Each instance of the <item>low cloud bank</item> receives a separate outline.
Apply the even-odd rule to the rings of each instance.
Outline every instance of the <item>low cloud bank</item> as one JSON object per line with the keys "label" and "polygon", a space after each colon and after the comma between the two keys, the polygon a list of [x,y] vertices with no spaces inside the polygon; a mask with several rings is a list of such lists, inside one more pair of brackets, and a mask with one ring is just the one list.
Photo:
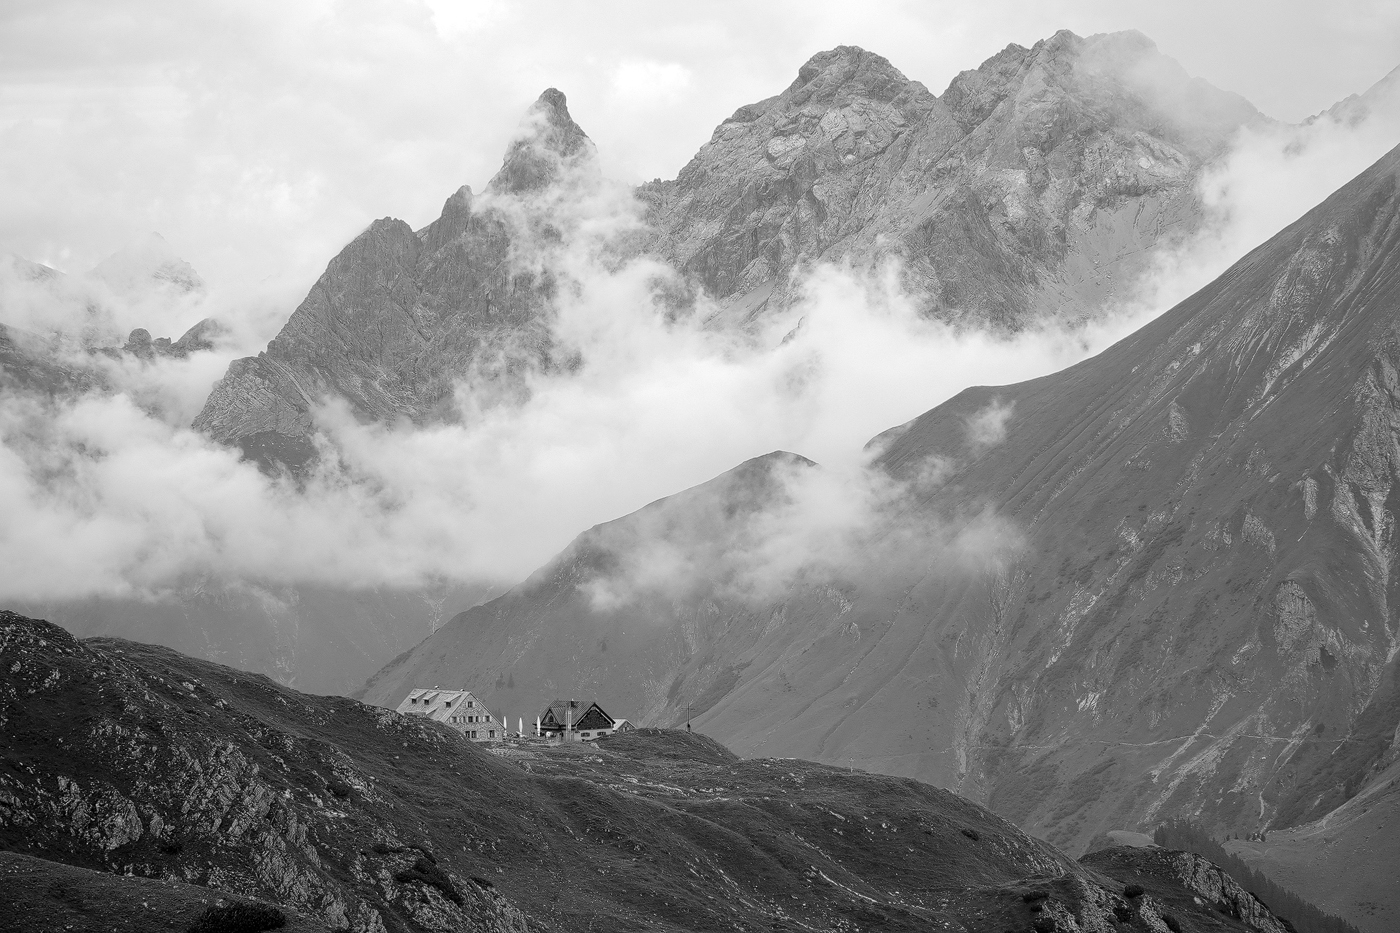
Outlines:
{"label": "low cloud bank", "polygon": [[[266,328],[266,306],[222,306],[220,316],[234,327],[230,344],[180,360],[99,360],[109,389],[66,400],[0,395],[0,599],[46,599],[159,593],[194,577],[355,587],[458,581],[517,582],[563,548],[579,531],[716,476],[743,461],[779,448],[811,457],[823,468],[794,471],[773,503],[750,517],[720,573],[736,594],[765,595],[806,573],[859,565],[881,550],[979,560],[1015,550],[1016,530],[989,511],[948,526],[921,520],[900,526],[910,495],[867,467],[866,440],[971,386],[1012,383],[1051,372],[1096,352],[1215,277],[1243,253],[1315,204],[1393,144],[1397,135],[1389,112],[1357,121],[1327,117],[1302,128],[1249,133],[1204,181],[1210,218],[1199,236],[1161,260],[1132,301],[1088,326],[1044,328],[1009,337],[951,328],[919,317],[893,266],[870,273],[820,266],[809,275],[791,312],[755,338],[700,327],[704,313],[677,318],[665,299],[677,283],[671,270],[613,247],[636,232],[636,208],[615,188],[599,187],[560,245],[519,258],[549,265],[563,280],[554,335],[583,361],[574,371],[529,373],[527,398],[517,404],[479,405],[470,382],[459,392],[459,421],[442,425],[362,424],[334,401],[319,411],[321,464],[304,482],[268,477],[186,427],[214,378]],[[692,544],[642,536],[627,547],[631,567],[591,591],[598,606],[712,568]],[[0,321],[38,332],[80,332],[92,318],[90,296],[49,292],[16,320],[12,297],[31,286],[11,268],[1,287]],[[1005,443],[1006,411],[993,407],[968,423],[976,444]],[[160,332],[161,312],[130,306],[109,323],[116,333],[129,324]],[[936,484],[942,466],[931,462],[924,480]]]}

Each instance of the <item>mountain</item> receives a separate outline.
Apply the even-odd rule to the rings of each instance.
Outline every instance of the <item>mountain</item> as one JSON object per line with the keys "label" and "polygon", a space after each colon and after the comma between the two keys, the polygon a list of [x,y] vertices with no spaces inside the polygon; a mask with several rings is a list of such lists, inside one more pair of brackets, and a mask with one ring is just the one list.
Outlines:
{"label": "mountain", "polygon": [[1387,116],[1393,119],[1400,115],[1400,66],[1387,74],[1365,92],[1348,96],[1311,120],[1324,116],[1330,117],[1338,122],[1355,125],[1375,115]]}
{"label": "mountain", "polygon": [[263,354],[235,361],[211,393],[193,426],[219,441],[237,445],[259,462],[300,467],[312,459],[313,408],[327,396],[346,400],[357,416],[376,421],[403,417],[420,422],[451,417],[455,386],[468,378],[483,380],[490,390],[508,396],[521,389],[518,376],[530,366],[550,365],[552,342],[546,309],[555,284],[548,269],[536,268],[515,249],[526,234],[548,237],[548,221],[533,216],[522,229],[519,215],[557,188],[585,184],[594,177],[594,146],[569,115],[564,95],[550,88],[529,110],[521,129],[480,203],[466,185],[448,199],[439,218],[418,232],[394,217],[378,220],[339,253]]}
{"label": "mountain", "polygon": [[[1274,830],[1323,817],[1376,780],[1396,755],[1398,617],[1392,605],[1396,487],[1400,347],[1393,310],[1400,299],[1400,150],[1396,150],[1186,301],[1091,360],[1018,386],[973,388],[873,442],[881,474],[911,490],[897,515],[883,517],[892,557],[799,579],[777,598],[750,600],[708,591],[620,610],[587,598],[608,583],[575,576],[577,545],[514,592],[461,615],[371,680],[365,697],[382,702],[416,681],[463,683],[508,710],[522,694],[609,692],[635,706],[616,709],[676,723],[689,703],[699,725],[737,749],[852,764],[953,787],[1066,849],[1081,849],[1098,833],[1188,814],[1221,834]],[[642,559],[655,535],[612,557],[617,567]],[[1001,430],[991,440],[979,429],[991,413]],[[554,684],[534,681],[546,666],[557,671]],[[488,689],[513,677],[515,694]]]}
{"label": "mountain", "polygon": [[[935,97],[876,55],[847,46],[814,56],[784,94],[738,110],[674,181],[643,186],[637,193],[652,228],[648,236],[618,246],[664,259],[725,305],[714,326],[739,326],[791,300],[793,272],[818,259],[870,264],[897,254],[930,313],[980,326],[1016,328],[1048,316],[1079,316],[1128,287],[1155,253],[1196,228],[1201,210],[1192,187],[1202,167],[1223,150],[1235,128],[1263,119],[1244,101],[1191,78],[1135,32],[1080,39],[1064,31],[1030,49],[1012,46]],[[454,393],[466,382],[477,405],[512,404],[526,391],[524,375],[536,367],[571,367],[580,361],[551,334],[553,296],[560,285],[550,254],[568,236],[567,217],[599,183],[593,145],[569,114],[564,96],[551,88],[531,107],[499,170],[479,197],[465,187],[449,198],[439,219],[417,232],[391,217],[377,221],[339,254],[263,354],[235,361],[213,390],[193,426],[270,470],[304,468],[314,457],[315,406],[328,396],[345,400],[359,419],[425,422],[456,417]],[[127,602],[104,610],[34,605],[86,634],[132,634],[193,651],[208,638],[208,657],[249,665],[307,689],[348,690],[389,657],[425,634],[426,618],[412,611],[413,594],[330,595],[301,588],[275,599],[194,589],[156,607]],[[379,628],[354,624],[358,609],[343,615],[349,635],[327,634],[342,606],[387,603]],[[233,632],[263,632],[255,641],[234,645]],[[130,352],[145,352],[144,335],[132,334]]]}
{"label": "mountain", "polygon": [[421,643],[384,666],[356,696],[391,709],[414,684],[471,682],[473,690],[490,697],[490,707],[511,717],[532,719],[545,697],[575,692],[593,697],[616,716],[642,722],[678,723],[686,703],[699,714],[733,686],[741,669],[714,662],[721,656],[740,656],[767,623],[766,616],[732,591],[736,571],[731,558],[744,556],[754,528],[791,497],[788,488],[795,475],[816,469],[816,464],[795,454],[776,452],[747,462],[708,482],[649,505],[633,514],[582,533],[562,554],[509,593],[457,616]]}
{"label": "mountain", "polygon": [[0,885],[9,920],[28,921],[47,896],[57,918],[98,913],[130,930],[123,903],[144,921],[185,922],[218,891],[236,901],[251,896],[296,910],[292,929],[332,928],[356,933],[467,929],[498,933],[552,930],[787,931],[818,929],[1032,929],[1044,933],[1110,929],[1282,933],[1286,928],[1264,906],[1203,858],[1157,850],[1112,850],[1084,866],[973,803],[924,784],[791,760],[743,760],[703,736],[647,729],[587,746],[518,742],[484,750],[441,724],[340,699],[307,696],[250,675],[131,641],[79,640],[50,624],[0,612],[0,838],[0,871],[40,873],[43,887]]}
{"label": "mountain", "polygon": [[742,321],[792,300],[798,271],[819,260],[871,267],[889,256],[903,259],[906,286],[931,316],[1015,330],[1046,318],[1083,316],[1128,293],[1159,247],[1179,242],[1197,229],[1203,209],[1194,188],[1202,167],[1225,150],[1238,128],[1268,122],[1246,101],[1190,76],[1136,31],[1081,37],[1064,30],[1028,49],[1013,44],[975,70],[960,73],[939,98],[877,55],[849,46],[814,55],[783,94],[738,109],[674,180],[642,186],[657,232],[653,249],[728,303],[728,314]]}
{"label": "mountain", "polygon": [[1257,870],[1330,913],[1345,917],[1361,929],[1378,931],[1394,930],[1400,922],[1400,904],[1386,894],[1394,889],[1394,867],[1400,863],[1400,834],[1394,832],[1400,821],[1400,763],[1394,760],[1342,805],[1315,820],[1268,833],[1261,838],[1241,838],[1226,842],[1225,847]]}
{"label": "mountain", "polygon": [[203,280],[192,265],[178,256],[167,241],[157,233],[153,232],[128,244],[99,263],[87,274],[89,278],[103,283],[119,293],[144,297],[154,289],[167,289],[177,293],[200,293],[206,290]]}
{"label": "mountain", "polygon": [[[1202,208],[1194,188],[1202,167],[1225,150],[1235,130],[1266,120],[1243,99],[1192,78],[1139,33],[1120,33],[1083,39],[1062,31],[1029,49],[1012,45],[935,97],[878,56],[850,46],[814,55],[782,95],[738,109],[673,181],[648,183],[636,191],[652,230],[616,247],[664,259],[724,306],[715,326],[739,326],[792,300],[801,268],[820,260],[870,267],[896,255],[904,260],[907,283],[933,316],[1013,330],[1050,317],[1080,318],[1129,291],[1159,249],[1179,242],[1199,226]],[[313,407],[326,396],[344,398],[360,418],[425,422],[453,416],[453,388],[468,379],[483,400],[519,398],[518,373],[535,365],[572,364],[551,339],[551,302],[558,283],[548,258],[567,234],[548,219],[574,209],[598,179],[593,144],[568,114],[564,95],[551,88],[531,107],[498,172],[479,199],[465,186],[449,199],[439,220],[418,231],[390,217],[375,222],[339,254],[264,353],[234,362],[193,425],[265,463],[301,467],[312,458]]]}
{"label": "mountain", "polygon": [[0,324],[0,394],[51,397],[77,394],[103,386],[104,380],[99,372],[76,363],[70,356],[63,354],[56,341],[21,329]]}
{"label": "mountain", "polygon": [[185,581],[153,597],[98,596],[79,599],[12,600],[8,605],[19,611],[53,620],[80,637],[125,637],[161,644],[179,651],[271,677],[288,686],[311,693],[347,694],[360,687],[384,662],[430,635],[443,621],[491,596],[489,586],[445,583],[414,588],[392,587],[349,588],[307,584],[274,584],[206,577]]}

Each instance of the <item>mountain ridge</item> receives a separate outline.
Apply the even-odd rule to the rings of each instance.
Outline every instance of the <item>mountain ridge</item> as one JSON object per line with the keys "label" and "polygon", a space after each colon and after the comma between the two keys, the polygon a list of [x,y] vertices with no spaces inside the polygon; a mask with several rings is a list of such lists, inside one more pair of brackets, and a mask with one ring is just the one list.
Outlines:
{"label": "mountain ridge", "polygon": [[[634,614],[591,607],[567,577],[532,600],[497,601],[459,616],[372,683],[365,697],[383,703],[408,675],[483,684],[513,672],[517,693],[535,688],[533,663],[542,650],[526,634],[558,626],[578,690],[646,681],[647,714],[669,722],[698,699],[697,723],[741,750],[815,757],[945,783],[1071,850],[1106,830],[1186,814],[1223,833],[1274,830],[1322,815],[1372,780],[1394,757],[1397,617],[1389,587],[1397,555],[1389,532],[1399,464],[1390,439],[1400,427],[1400,341],[1388,311],[1400,297],[1400,149],[1396,149],[1186,301],[1089,361],[1017,386],[973,388],[876,440],[879,468],[912,483],[937,463],[940,481],[911,510],[926,521],[966,521],[971,505],[988,502],[1026,536],[1024,550],[980,572],[950,575],[931,567],[833,575],[756,606],[712,597],[642,604],[656,631],[639,637]],[[968,426],[994,406],[1004,414],[1002,442],[979,447]]]}

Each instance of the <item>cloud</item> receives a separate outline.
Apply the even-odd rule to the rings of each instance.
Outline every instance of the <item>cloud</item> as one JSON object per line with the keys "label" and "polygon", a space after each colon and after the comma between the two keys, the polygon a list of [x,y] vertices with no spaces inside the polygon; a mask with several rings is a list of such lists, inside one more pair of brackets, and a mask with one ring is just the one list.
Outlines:
{"label": "cloud", "polygon": [[690,87],[692,75],[689,69],[677,62],[661,62],[635,59],[621,62],[614,69],[612,83],[613,91],[619,100],[634,106],[648,106],[676,101]]}
{"label": "cloud", "polygon": [[984,505],[954,516],[923,509],[920,498],[930,490],[926,482],[901,483],[866,462],[833,469],[792,457],[769,460],[765,475],[744,477],[747,486],[736,490],[734,481],[711,483],[585,535],[585,553],[594,556],[594,570],[578,584],[595,611],[606,612],[650,600],[669,602],[702,599],[770,605],[799,587],[841,585],[899,571],[949,577],[1001,568],[1024,548],[1024,538],[1017,524]]}
{"label": "cloud", "polygon": [[[892,425],[902,424],[970,385],[1000,385],[1043,375],[1085,358],[1181,298],[1351,176],[1388,141],[1384,117],[1355,122],[1322,119],[1303,129],[1250,133],[1204,182],[1211,217],[1199,236],[1162,260],[1134,302],[1084,326],[1047,326],[1010,337],[954,328],[920,317],[895,264],[868,271],[820,264],[801,282],[793,308],[752,338],[707,329],[705,298],[691,314],[677,314],[667,298],[681,286],[674,271],[629,249],[643,215],[628,189],[582,163],[561,188],[528,198],[482,195],[517,227],[521,268],[549,268],[561,281],[552,336],[580,362],[576,367],[527,372],[524,394],[498,404],[482,404],[481,382],[462,385],[457,422],[437,425],[363,424],[335,402],[318,411],[322,465],[301,483],[266,477],[184,426],[214,375],[275,319],[276,303],[228,296],[215,285],[196,305],[167,307],[106,292],[74,276],[41,288],[17,274],[0,277],[4,321],[78,336],[97,317],[110,332],[214,311],[236,326],[234,343],[184,361],[97,360],[111,389],[76,399],[0,398],[0,561],[10,570],[0,582],[0,598],[44,598],[159,592],[201,575],[256,584],[413,585],[442,581],[513,583],[544,563],[578,533],[779,448],[818,460],[821,471],[793,473],[779,496],[744,525],[723,577],[739,593],[769,593],[808,572],[849,566],[877,542],[929,534],[912,552],[995,554],[1016,532],[995,515],[925,516],[904,530],[896,517],[918,514],[919,489],[893,488],[869,468],[865,441]],[[636,562],[607,599],[666,580],[692,579],[712,558],[692,540],[662,538],[632,550]],[[979,444],[1004,443],[1012,412],[995,405],[968,421],[969,437]],[[934,457],[918,480],[926,492],[953,466]]]}
{"label": "cloud", "polygon": [[[899,289],[897,267],[869,274],[822,266],[806,281],[791,313],[754,340],[705,328],[706,305],[678,317],[666,302],[677,273],[617,248],[639,229],[640,210],[627,189],[581,168],[560,189],[524,198],[501,194],[482,199],[505,212],[524,239],[513,261],[528,267],[548,267],[560,283],[554,338],[581,362],[577,367],[529,372],[521,399],[485,406],[471,381],[462,386],[458,421],[440,425],[362,424],[341,404],[329,401],[318,413],[321,466],[301,483],[268,477],[185,427],[190,412],[228,350],[180,361],[87,358],[104,369],[109,390],[71,399],[0,398],[0,507],[10,519],[0,531],[0,560],[17,569],[0,583],[0,597],[49,598],[104,594],[155,594],[198,576],[257,584],[416,585],[440,580],[516,582],[564,547],[578,531],[715,476],[741,461],[781,447],[817,456],[831,472],[794,482],[781,511],[765,513],[748,547],[777,580],[824,554],[831,560],[889,504],[889,495],[865,467],[864,441],[978,379],[1008,380],[1053,370],[1082,352],[1071,343],[960,332],[922,319]],[[69,326],[76,310],[51,304],[51,326]],[[657,551],[651,574],[674,572]],[[756,570],[739,588],[762,590]],[[807,552],[781,543],[786,537],[809,544]]]}
{"label": "cloud", "polygon": [[1007,437],[1007,423],[1014,409],[1014,403],[1004,403],[995,400],[966,420],[969,445],[976,450],[981,450],[1001,444]]}
{"label": "cloud", "polygon": [[1304,215],[1400,143],[1400,80],[1337,115],[1323,114],[1300,126],[1276,124],[1241,129],[1227,152],[1203,173],[1198,187],[1206,212],[1201,230],[1174,249],[1162,251],[1154,259],[1153,267],[1120,310],[1124,313],[1111,326],[1125,334],[1210,283],[1237,260]]}

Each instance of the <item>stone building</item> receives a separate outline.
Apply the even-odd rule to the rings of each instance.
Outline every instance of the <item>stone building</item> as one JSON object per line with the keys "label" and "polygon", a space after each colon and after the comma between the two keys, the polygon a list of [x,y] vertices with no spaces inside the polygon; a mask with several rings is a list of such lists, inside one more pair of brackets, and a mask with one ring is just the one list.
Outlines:
{"label": "stone building", "polygon": [[413,689],[398,706],[397,712],[424,716],[453,727],[472,741],[487,741],[503,739],[505,735],[504,727],[473,694],[463,689],[442,689],[434,687]]}

